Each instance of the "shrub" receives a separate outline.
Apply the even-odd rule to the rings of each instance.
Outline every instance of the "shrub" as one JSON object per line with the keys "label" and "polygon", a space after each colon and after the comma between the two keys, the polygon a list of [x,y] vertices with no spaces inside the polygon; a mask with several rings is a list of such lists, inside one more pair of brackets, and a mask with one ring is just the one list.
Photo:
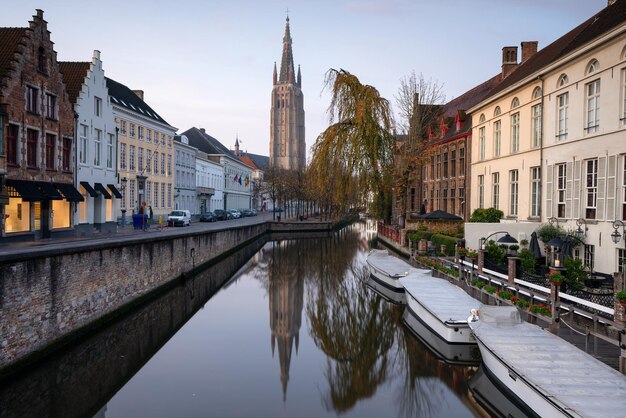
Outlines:
{"label": "shrub", "polygon": [[564,236],[565,232],[559,227],[555,225],[549,224],[545,224],[540,226],[536,231],[538,239],[545,244],[554,238]]}
{"label": "shrub", "polygon": [[491,294],[495,293],[496,289],[495,287],[490,285],[486,285],[485,287],[484,285],[484,290]]}
{"label": "shrub", "polygon": [[584,285],[584,281],[588,275],[582,260],[570,257],[566,257],[563,266],[566,270],[564,275],[568,284],[575,288],[579,288]]}
{"label": "shrub", "polygon": [[530,304],[528,301],[521,299],[517,301],[517,306],[523,309],[529,308]]}
{"label": "shrub", "polygon": [[512,251],[516,251],[520,249],[519,245],[513,244],[514,245],[510,245],[509,248]]}
{"label": "shrub", "polygon": [[618,300],[622,301],[626,300],[626,291],[623,290],[618,292],[615,295]]}
{"label": "shrub", "polygon": [[476,208],[473,212],[470,218],[469,222],[476,223],[480,222],[485,223],[499,223],[504,214],[503,211],[493,208]]}
{"label": "shrub", "polygon": [[520,259],[520,266],[522,270],[527,273],[534,274],[535,270],[536,261],[533,253],[529,249],[525,248],[519,251],[518,256]]}
{"label": "shrub", "polygon": [[535,314],[539,314],[551,317],[551,311],[549,307],[549,306],[541,304],[532,304],[534,305],[530,305],[530,312],[531,312]]}
{"label": "shrub", "polygon": [[497,293],[499,297],[503,299],[510,300],[513,296],[513,294],[507,291],[501,291]]}
{"label": "shrub", "polygon": [[433,234],[430,239],[433,243],[436,249],[439,249],[440,245],[446,245],[446,255],[450,256],[454,255],[454,251],[457,239],[453,237],[441,234]]}
{"label": "shrub", "polygon": [[523,239],[520,241],[520,245],[524,247],[527,246],[528,246],[529,242],[527,239]]}
{"label": "shrub", "polygon": [[506,251],[503,247],[498,245],[495,241],[491,240],[486,245],[487,254],[486,252],[486,258],[493,263],[498,264],[504,264],[506,256]]}

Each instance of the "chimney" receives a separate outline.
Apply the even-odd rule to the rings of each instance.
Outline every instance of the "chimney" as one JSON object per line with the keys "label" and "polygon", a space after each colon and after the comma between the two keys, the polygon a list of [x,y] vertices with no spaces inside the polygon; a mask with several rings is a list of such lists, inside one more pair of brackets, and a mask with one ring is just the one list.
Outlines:
{"label": "chimney", "polygon": [[518,64],[517,61],[517,52],[518,48],[515,46],[502,47],[502,78],[505,78],[511,73],[515,70]]}
{"label": "chimney", "polygon": [[98,50],[94,50],[93,53],[93,58],[94,58],[98,60],[102,59],[101,58],[101,52]]}
{"label": "chimney", "polygon": [[205,128],[199,128],[199,129],[202,134],[206,134]]}
{"label": "chimney", "polygon": [[142,100],[144,100],[144,91],[142,90],[133,90],[133,94],[134,93]]}
{"label": "chimney", "polygon": [[527,61],[530,58],[537,53],[538,46],[538,42],[536,41],[527,41],[521,43],[522,54],[521,61],[523,63]]}

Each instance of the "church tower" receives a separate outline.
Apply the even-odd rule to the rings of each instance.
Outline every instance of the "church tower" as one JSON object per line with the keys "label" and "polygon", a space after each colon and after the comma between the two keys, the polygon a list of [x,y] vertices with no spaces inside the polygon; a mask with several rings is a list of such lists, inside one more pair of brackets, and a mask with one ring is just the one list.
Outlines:
{"label": "church tower", "polygon": [[270,165],[273,167],[294,170],[304,170],[306,163],[305,123],[305,117],[303,103],[304,99],[301,89],[301,73],[299,65],[296,76],[294,65],[292,47],[292,39],[290,33],[289,18],[287,16],[283,41],[283,50],[279,74],[275,62],[274,65],[270,128]]}

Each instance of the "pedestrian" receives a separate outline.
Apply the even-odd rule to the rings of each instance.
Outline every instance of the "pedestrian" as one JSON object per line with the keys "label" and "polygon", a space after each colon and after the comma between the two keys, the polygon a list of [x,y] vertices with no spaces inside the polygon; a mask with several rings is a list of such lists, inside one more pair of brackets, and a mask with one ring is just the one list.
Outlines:
{"label": "pedestrian", "polygon": [[159,225],[159,228],[162,232],[163,228],[163,219],[162,215],[159,215],[158,221]]}
{"label": "pedestrian", "polygon": [[148,217],[152,222],[153,216],[153,210],[150,204],[148,207]]}

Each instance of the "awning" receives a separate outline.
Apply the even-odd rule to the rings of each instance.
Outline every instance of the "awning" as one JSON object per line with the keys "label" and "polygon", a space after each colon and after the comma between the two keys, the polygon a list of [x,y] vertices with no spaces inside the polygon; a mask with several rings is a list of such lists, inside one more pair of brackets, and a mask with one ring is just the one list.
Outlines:
{"label": "awning", "polygon": [[121,199],[122,197],[122,195],[113,184],[107,184],[108,187],[116,198]]}
{"label": "awning", "polygon": [[32,202],[46,200],[46,198],[37,186],[36,182],[30,181],[22,180],[6,179],[6,186],[14,188],[17,193],[19,194],[23,201]]}
{"label": "awning", "polygon": [[38,187],[43,193],[46,198],[50,200],[63,200],[63,196],[62,196],[52,182],[36,182]]}
{"label": "awning", "polygon": [[67,201],[72,202],[78,202],[85,201],[83,197],[77,189],[72,184],[60,183],[54,183],[54,185],[63,195]]}
{"label": "awning", "polygon": [[111,199],[111,196],[104,186],[100,183],[95,183],[95,189],[101,193],[105,199]]}
{"label": "awning", "polygon": [[81,181],[80,184],[87,192],[90,196],[95,198],[99,196],[97,192],[91,186],[88,182],[84,181]]}

